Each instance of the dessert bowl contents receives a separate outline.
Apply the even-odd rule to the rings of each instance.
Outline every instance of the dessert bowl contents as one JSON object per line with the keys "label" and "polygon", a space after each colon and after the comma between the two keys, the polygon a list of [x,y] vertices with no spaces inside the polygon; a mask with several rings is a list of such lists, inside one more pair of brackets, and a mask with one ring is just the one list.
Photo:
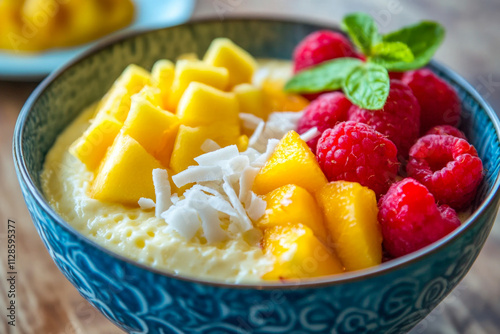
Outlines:
{"label": "dessert bowl contents", "polygon": [[[290,72],[289,62],[265,60],[258,69],[255,60],[228,40],[220,39],[211,46],[224,52],[236,52],[245,56],[246,65],[252,73],[241,79],[233,78],[234,87],[230,88],[229,71],[224,67],[213,66],[204,61],[183,56],[175,64],[166,60],[157,61],[151,72],[133,64],[127,68],[102,100],[88,109],[64,131],[46,158],[43,185],[46,196],[60,215],[85,235],[113,251],[157,268],[187,275],[231,282],[256,281],[272,269],[273,258],[260,248],[262,232],[252,225],[265,212],[265,201],[251,192],[252,179],[264,164],[278,141],[288,130],[294,129],[301,113],[272,111],[303,109],[309,101],[299,96],[284,93],[282,88]],[[261,78],[259,84],[251,84],[253,73]],[[267,119],[266,126],[259,116]],[[208,106],[212,113],[204,113]]]}
{"label": "dessert bowl contents", "polygon": [[[431,25],[437,34],[428,51],[394,33],[382,37],[374,32],[370,43],[356,35],[353,27],[368,18],[360,13],[346,17],[345,26],[362,54],[324,51],[341,48],[346,39],[334,32],[316,33],[306,38],[295,51],[295,64],[279,61],[257,61],[243,49],[226,38],[214,39],[202,60],[192,55],[183,55],[174,63],[168,60],[158,60],[150,72],[136,65],[128,66],[106,95],[65,130],[47,156],[42,177],[45,196],[60,215],[80,232],[113,251],[153,267],[191,277],[230,282],[305,279],[367,268],[380,264],[385,250],[388,257],[397,257],[421,248],[441,238],[460,224],[456,210],[466,210],[481,180],[482,166],[475,150],[465,139],[451,137],[452,130],[436,127],[458,125],[435,120],[434,133],[418,139],[429,128],[421,129],[421,102],[413,87],[397,79],[389,80],[388,71],[415,70],[426,64],[440,41],[440,25]],[[450,175],[457,175],[467,182],[467,196],[456,200],[456,192],[441,191],[444,183],[451,179]],[[475,167],[473,176],[465,166],[471,161]],[[420,215],[418,208],[425,204],[427,217]],[[444,154],[435,160],[437,146]],[[311,104],[299,93],[315,99]],[[421,24],[406,29],[421,30]],[[299,72],[292,78],[292,68]],[[420,157],[422,149],[429,154]]]}
{"label": "dessert bowl contents", "polygon": [[82,44],[96,39],[126,26],[131,23],[134,15],[134,6],[131,0],[73,0],[69,1],[53,0],[1,0],[0,7],[0,49],[15,51],[35,52],[53,48],[67,47]]}

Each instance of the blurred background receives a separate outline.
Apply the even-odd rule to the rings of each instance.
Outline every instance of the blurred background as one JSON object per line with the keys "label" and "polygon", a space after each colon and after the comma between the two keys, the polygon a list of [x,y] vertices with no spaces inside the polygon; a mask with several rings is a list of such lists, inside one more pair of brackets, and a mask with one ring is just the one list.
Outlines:
{"label": "blurred background", "polygon": [[[436,56],[437,60],[445,64],[467,79],[498,113],[500,112],[500,63],[498,59],[500,51],[500,0],[479,0],[475,1],[459,0],[348,0],[198,0],[192,9],[192,18],[211,17],[221,20],[236,16],[288,17],[331,24],[339,22],[346,13],[354,11],[364,11],[374,16],[383,33],[420,20],[437,20],[447,28],[447,36]],[[5,248],[7,218],[17,221],[18,276],[17,285],[17,324],[15,328],[6,325],[3,315],[0,322],[0,333],[40,333],[44,334],[81,333],[111,334],[120,332],[83,299],[57,269],[39,238],[31,221],[17,182],[11,155],[12,135],[16,119],[26,99],[38,83],[31,82],[2,81],[0,76],[0,213],[1,217],[0,238],[2,253]],[[500,269],[497,259],[500,254],[500,227],[497,221],[484,248],[468,275],[452,293],[425,319],[410,333],[465,333],[469,334],[500,333]],[[3,255],[0,259],[0,309],[5,310],[6,272],[6,259]],[[167,25],[172,19],[172,15],[166,15],[163,24]],[[142,0],[135,0],[136,4],[140,6]],[[0,56],[0,70],[3,61]]]}

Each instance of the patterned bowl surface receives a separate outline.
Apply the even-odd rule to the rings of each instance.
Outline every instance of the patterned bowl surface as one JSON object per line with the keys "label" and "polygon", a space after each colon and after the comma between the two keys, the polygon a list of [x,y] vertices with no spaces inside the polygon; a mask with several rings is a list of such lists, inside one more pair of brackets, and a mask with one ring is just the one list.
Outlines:
{"label": "patterned bowl surface", "polygon": [[103,45],[75,60],[45,80],[29,99],[19,117],[14,136],[15,163],[22,191],[36,228],[57,266],[86,299],[119,327],[131,333],[405,333],[417,324],[453,289],[468,271],[483,245],[493,224],[499,203],[498,189],[499,185],[500,146],[498,121],[493,111],[463,79],[440,65],[433,63],[429,66],[456,88],[463,102],[464,113],[462,129],[477,149],[485,167],[485,177],[474,205],[475,211],[471,218],[453,233],[434,244],[414,253],[372,269],[306,283],[271,284],[259,286],[223,284],[207,282],[156,271],[107,251],[79,234],[52,210],[41,193],[40,176],[45,156],[59,134],[78,114],[84,107],[99,99],[128,64],[135,63],[150,68],[158,58],[175,59],[179,54],[193,51],[201,55],[214,37],[227,36],[257,57],[289,58],[294,47],[305,35],[322,27],[312,24],[258,19],[220,21],[203,21],[165,29],[138,33],[127,38]]}

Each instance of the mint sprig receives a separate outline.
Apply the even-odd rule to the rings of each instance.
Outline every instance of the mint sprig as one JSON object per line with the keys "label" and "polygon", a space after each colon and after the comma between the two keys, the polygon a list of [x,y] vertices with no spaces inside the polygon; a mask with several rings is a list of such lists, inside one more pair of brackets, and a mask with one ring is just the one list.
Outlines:
{"label": "mint sprig", "polygon": [[372,55],[369,61],[382,65],[388,69],[394,64],[397,63],[402,62],[406,63],[414,61],[414,55],[410,48],[405,44],[401,42],[381,42],[375,46],[372,50]]}
{"label": "mint sprig", "polygon": [[382,41],[382,37],[379,33],[375,22],[372,17],[364,13],[353,13],[345,16],[342,22],[342,29],[346,31],[352,41],[366,56],[370,56],[373,47]]}
{"label": "mint sprig", "polygon": [[387,70],[383,67],[377,64],[367,62],[357,66],[348,74],[343,82],[342,87],[345,94],[351,102],[364,108],[375,110],[383,108],[389,93],[390,81]]}
{"label": "mint sprig", "polygon": [[349,36],[353,43],[366,57],[366,63],[354,58],[340,58],[325,62],[297,74],[286,84],[285,91],[295,93],[313,93],[338,89],[342,89],[351,102],[363,108],[375,110],[383,107],[388,96],[390,85],[388,71],[406,71],[420,68],[428,63],[444,39],[445,30],[439,23],[427,21],[421,22],[384,35],[379,34],[375,21],[366,13],[353,13],[346,16],[342,22],[342,28]]}
{"label": "mint sprig", "polygon": [[445,36],[445,28],[438,23],[428,21],[424,21],[414,25],[408,26],[396,31],[390,33],[383,36],[383,42],[397,42],[405,44],[411,51],[415,59],[409,61],[392,62],[386,69],[393,71],[406,71],[416,69],[426,65],[431,59],[443,41]]}
{"label": "mint sprig", "polygon": [[350,72],[357,66],[363,63],[361,60],[354,58],[338,58],[333,60],[324,62],[316,66],[309,70],[301,71],[288,81],[285,86],[285,91],[293,93],[313,93],[328,90],[336,90],[342,88],[342,83]]}

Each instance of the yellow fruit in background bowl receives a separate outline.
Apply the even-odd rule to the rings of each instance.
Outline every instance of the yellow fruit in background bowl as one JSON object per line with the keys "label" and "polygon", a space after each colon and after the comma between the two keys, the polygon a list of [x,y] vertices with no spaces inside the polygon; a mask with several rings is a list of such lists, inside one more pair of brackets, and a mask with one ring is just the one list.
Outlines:
{"label": "yellow fruit in background bowl", "polygon": [[150,198],[155,200],[155,192],[152,177],[152,170],[158,168],[163,168],[160,163],[141,146],[136,140],[129,136],[121,134],[115,140],[113,144],[109,149],[97,172],[90,191],[90,197],[99,200],[107,202],[119,203],[131,206],[138,206],[138,201],[141,197]]}
{"label": "yellow fruit in background bowl", "polygon": [[56,47],[68,47],[88,42],[124,27],[132,22],[134,15],[134,6],[131,0],[32,0],[0,0],[0,48],[15,51],[39,51]]}
{"label": "yellow fruit in background bowl", "polygon": [[347,271],[357,270],[371,267],[380,264],[382,259],[382,233],[377,219],[378,209],[375,193],[370,189],[355,182],[337,181],[325,185],[316,195],[318,203],[322,209],[330,233],[333,246]]}
{"label": "yellow fruit in background bowl", "polygon": [[327,182],[326,178],[317,162],[316,158],[308,146],[294,130],[290,131],[282,138],[269,159],[256,176],[253,186],[253,190],[259,195],[263,195],[279,187],[289,184],[293,184],[302,187],[312,193],[322,188]]}
{"label": "yellow fruit in background bowl", "polygon": [[322,213],[316,202],[315,198],[305,189],[296,185],[290,184],[278,188],[267,194],[263,197],[267,204],[265,215],[255,225],[260,228],[267,228],[276,225],[283,225],[301,223],[312,229],[314,233],[321,241],[326,242],[328,237],[324,223]]}
{"label": "yellow fruit in background bowl", "polygon": [[310,228],[302,224],[298,224],[278,225],[265,229],[262,245],[265,251],[270,253],[276,258],[275,263],[272,271],[264,275],[263,278],[268,280],[285,279],[299,279],[338,274],[344,272],[343,267],[336,255],[332,252],[315,236]]}

